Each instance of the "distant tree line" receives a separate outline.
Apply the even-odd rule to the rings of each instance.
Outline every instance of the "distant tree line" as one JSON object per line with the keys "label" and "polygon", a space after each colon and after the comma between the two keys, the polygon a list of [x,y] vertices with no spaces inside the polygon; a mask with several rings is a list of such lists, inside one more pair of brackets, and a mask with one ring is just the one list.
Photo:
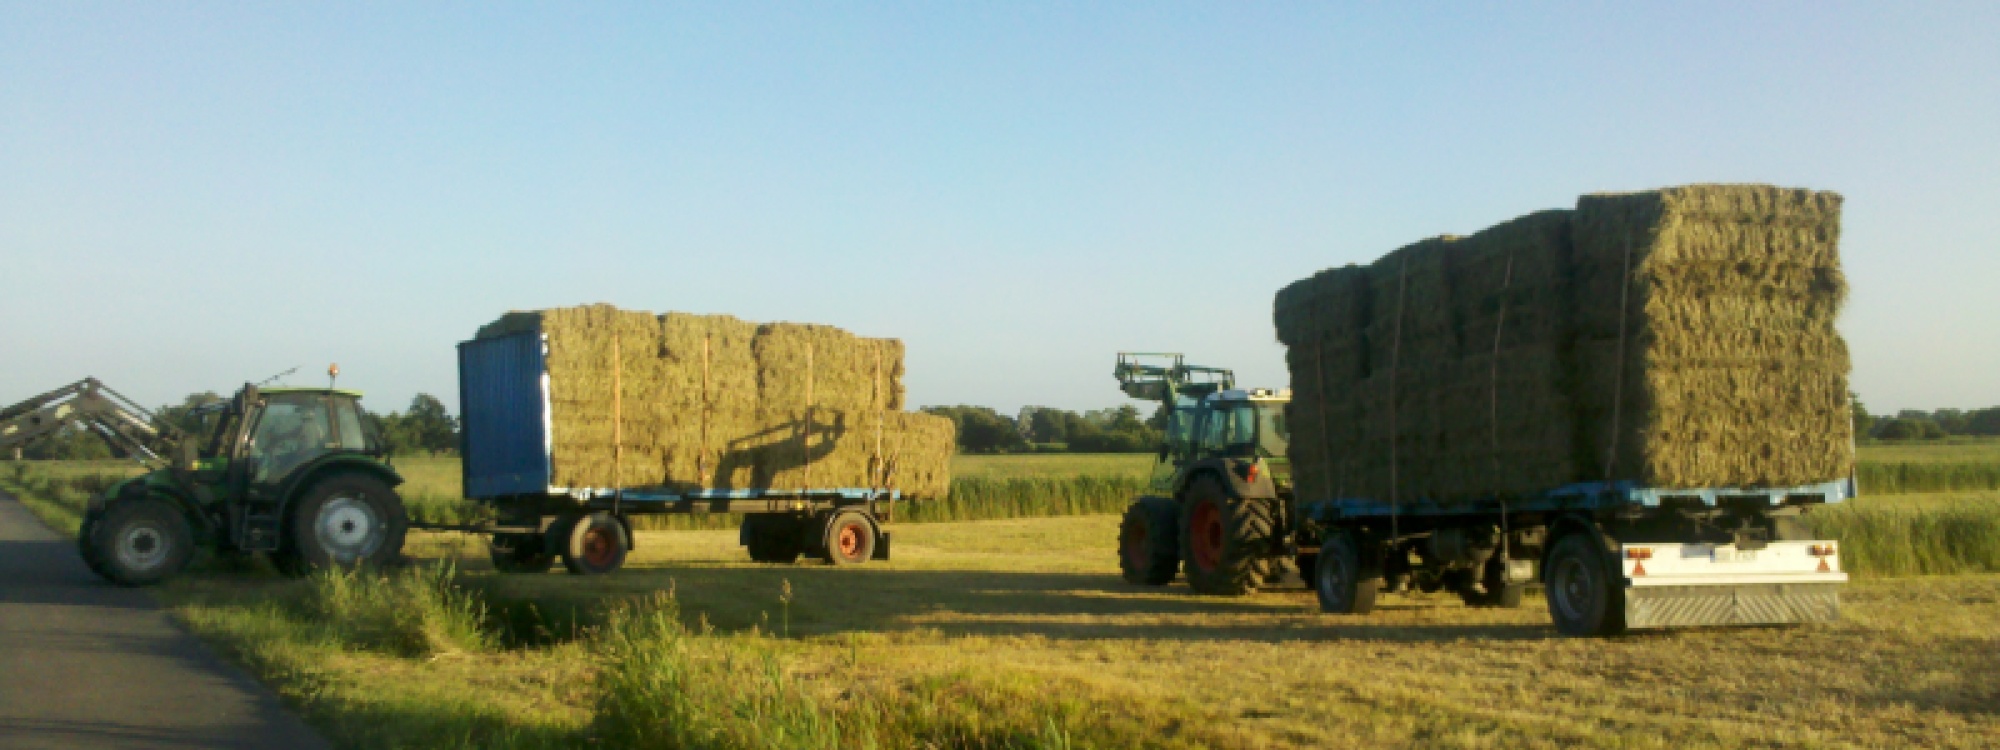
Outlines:
{"label": "distant tree line", "polygon": [[1048,407],[1026,406],[1015,416],[1003,415],[993,408],[967,405],[924,407],[924,412],[952,419],[957,428],[959,451],[968,453],[1063,452],[1088,453],[1141,453],[1155,451],[1164,439],[1165,411],[1157,409],[1151,418],[1144,417],[1138,408],[1130,404],[1080,413]]}
{"label": "distant tree line", "polygon": [[[374,427],[388,449],[394,454],[455,454],[458,450],[459,423],[440,400],[428,394],[417,394],[406,411],[380,414],[364,410],[363,415]],[[91,429],[72,424],[21,448],[21,458],[33,460],[97,460],[127,457]],[[186,396],[180,403],[154,409],[154,426],[164,431],[169,429],[203,437],[212,426],[204,424],[198,408],[225,400],[213,391]]]}
{"label": "distant tree line", "polygon": [[1954,436],[2000,436],[2000,406],[1971,410],[1944,408],[1929,412],[1913,409],[1900,410],[1894,417],[1871,415],[1857,396],[1852,402],[1856,436],[1888,441],[1936,439]]}

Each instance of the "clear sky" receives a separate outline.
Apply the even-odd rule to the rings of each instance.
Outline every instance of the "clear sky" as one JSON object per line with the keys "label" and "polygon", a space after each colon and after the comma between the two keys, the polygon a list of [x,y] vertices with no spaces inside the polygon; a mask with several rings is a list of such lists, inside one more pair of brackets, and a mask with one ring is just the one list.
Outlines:
{"label": "clear sky", "polygon": [[1767,182],[1846,194],[1843,253],[1854,294],[1841,324],[1854,354],[1856,388],[1874,410],[2000,403],[2000,3],[1165,3],[688,3],[24,3],[0,1],[0,403],[92,374],[152,405],[300,366],[305,385],[334,360],[379,410],[399,409],[418,391],[456,402],[454,345],[504,310],[588,303],[816,322],[907,340],[911,403],[1092,408],[1121,403],[1110,372],[1116,350],[1183,350],[1200,363],[1232,366],[1251,385],[1286,382],[1268,311],[1277,288],[1323,267],[1365,261],[1422,236],[1469,232],[1535,209],[1571,206],[1577,194],[1695,182]]}

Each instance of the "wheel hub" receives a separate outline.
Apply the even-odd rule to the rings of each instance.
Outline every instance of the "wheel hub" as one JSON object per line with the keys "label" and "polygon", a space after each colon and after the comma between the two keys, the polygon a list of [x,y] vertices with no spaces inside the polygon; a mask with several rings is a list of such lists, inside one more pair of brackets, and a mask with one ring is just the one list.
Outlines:
{"label": "wheel hub", "polygon": [[169,546],[160,530],[151,526],[142,525],[128,528],[119,538],[116,553],[119,560],[124,566],[137,570],[151,569],[161,564],[167,556]]}
{"label": "wheel hub", "polygon": [[383,526],[373,506],[354,496],[339,496],[330,500],[322,506],[314,525],[316,536],[321,546],[338,562],[349,563],[369,556],[382,544],[384,534]]}
{"label": "wheel hub", "polygon": [[857,556],[860,548],[860,533],[853,525],[842,526],[839,533],[837,542],[841,555],[850,558]]}
{"label": "wheel hub", "polygon": [[595,567],[604,567],[610,565],[616,553],[615,544],[609,531],[595,527],[586,531],[583,543],[585,560]]}

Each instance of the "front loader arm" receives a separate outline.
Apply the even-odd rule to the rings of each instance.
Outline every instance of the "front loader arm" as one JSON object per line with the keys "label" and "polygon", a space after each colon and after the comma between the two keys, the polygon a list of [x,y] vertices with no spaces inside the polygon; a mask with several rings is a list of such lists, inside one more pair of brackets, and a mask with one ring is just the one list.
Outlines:
{"label": "front loader arm", "polygon": [[171,429],[163,431],[154,426],[151,413],[91,377],[0,409],[0,454],[5,454],[71,424],[83,425],[129,455],[148,463],[164,463],[162,455],[179,435]]}

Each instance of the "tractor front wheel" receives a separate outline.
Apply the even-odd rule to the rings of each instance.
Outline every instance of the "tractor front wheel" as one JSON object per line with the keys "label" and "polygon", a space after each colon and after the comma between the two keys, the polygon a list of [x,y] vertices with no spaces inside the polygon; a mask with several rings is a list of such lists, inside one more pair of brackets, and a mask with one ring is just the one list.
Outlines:
{"label": "tractor front wheel", "polygon": [[1124,580],[1134,584],[1156,586],[1169,584],[1178,574],[1181,562],[1179,538],[1179,522],[1176,505],[1168,498],[1144,497],[1130,506],[1121,521],[1119,540],[1119,561]]}
{"label": "tractor front wheel", "polygon": [[1202,475],[1189,485],[1182,502],[1180,543],[1184,572],[1192,589],[1198,593],[1217,595],[1244,595],[1255,591],[1268,574],[1276,522],[1271,500],[1233,498],[1214,475]]}
{"label": "tractor front wheel", "polygon": [[94,549],[86,557],[87,563],[95,556],[93,568],[110,581],[123,586],[142,586],[155,584],[181,571],[193,559],[195,542],[191,528],[180,510],[165,500],[144,497],[114,503],[83,539]]}

